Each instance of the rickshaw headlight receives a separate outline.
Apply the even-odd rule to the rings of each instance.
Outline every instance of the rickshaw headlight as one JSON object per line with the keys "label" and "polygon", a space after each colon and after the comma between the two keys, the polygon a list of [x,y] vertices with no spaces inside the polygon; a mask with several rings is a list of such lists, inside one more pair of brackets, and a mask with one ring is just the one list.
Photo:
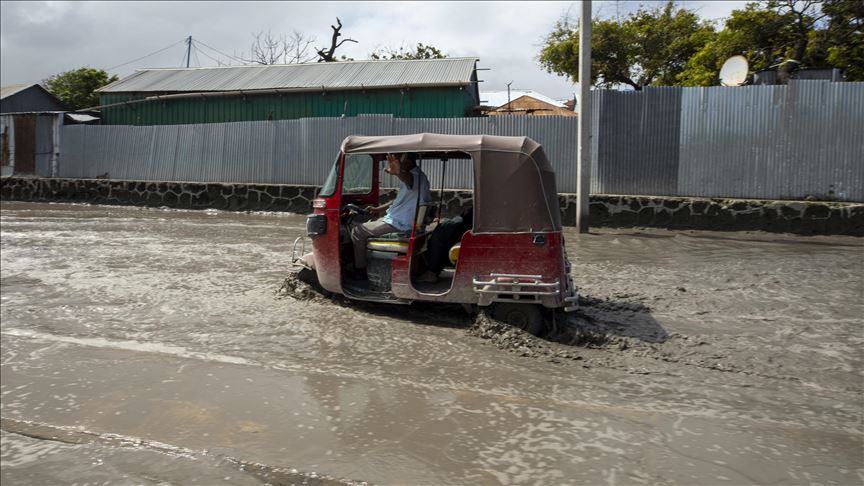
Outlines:
{"label": "rickshaw headlight", "polygon": [[307,236],[315,236],[320,235],[326,233],[327,223],[326,215],[319,214],[317,215],[311,215],[307,217],[306,226]]}

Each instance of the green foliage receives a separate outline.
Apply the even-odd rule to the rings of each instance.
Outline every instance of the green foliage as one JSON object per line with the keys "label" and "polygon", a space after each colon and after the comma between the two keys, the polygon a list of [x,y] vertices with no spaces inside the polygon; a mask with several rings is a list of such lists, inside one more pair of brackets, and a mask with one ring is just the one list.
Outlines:
{"label": "green foliage", "polygon": [[826,0],[822,7],[822,11],[829,17],[828,26],[818,40],[825,46],[827,62],[831,65],[845,70],[846,79],[850,81],[864,81],[864,3],[860,0]]}
{"label": "green foliage", "polygon": [[430,46],[418,43],[414,51],[407,51],[403,45],[398,50],[391,48],[379,49],[369,54],[370,59],[377,60],[391,60],[400,59],[405,60],[428,59],[442,59],[448,56],[434,46]]}
{"label": "green foliage", "polygon": [[88,67],[78,69],[65,72],[46,78],[43,82],[45,88],[73,110],[82,109],[99,105],[99,97],[95,90],[120,79],[115,75],[110,77],[106,71]]}
{"label": "green foliage", "polygon": [[[696,13],[687,9],[677,8],[671,0],[663,8],[641,9],[622,20],[610,20],[596,19],[592,20],[592,82],[598,86],[607,87],[624,84],[640,89],[645,86],[674,84],[677,77],[685,67],[688,60],[715,37],[714,29],[710,22],[701,21]],[[540,63],[547,71],[569,76],[576,82],[578,74],[578,29],[565,18],[557,23],[554,29],[547,37],[539,57]]]}
{"label": "green foliage", "polygon": [[708,44],[690,59],[685,70],[678,78],[679,84],[687,86],[708,86],[717,84],[719,71],[727,57],[740,54],[747,58],[752,72],[778,66],[782,75],[794,66],[788,59],[800,61],[800,67],[836,67],[845,70],[846,80],[864,80],[864,34],[861,29],[864,16],[864,3],[859,0],[827,0],[823,2],[787,0],[772,0],[748,3],[744,9],[733,11],[714,41]]}
{"label": "green foliage", "polygon": [[790,19],[773,10],[769,10],[756,3],[749,3],[743,10],[734,10],[726,21],[724,28],[714,38],[690,58],[685,69],[676,77],[677,85],[690,86],[709,86],[718,84],[719,71],[726,59],[734,55],[742,55],[748,60],[751,71],[763,70],[780,61],[794,40]]}
{"label": "green foliage", "polygon": [[[800,61],[800,67],[835,67],[843,69],[847,80],[864,80],[864,0],[765,0],[749,3],[742,9],[734,10],[717,33],[710,23],[699,21],[695,13],[686,9],[677,9],[671,1],[663,8],[639,11],[621,20],[594,19],[592,26],[592,82],[601,88],[625,84],[634,87],[671,85],[684,86],[709,86],[718,84],[719,71],[726,59],[739,54],[747,58],[752,72],[778,66],[781,78],[797,65],[788,60]],[[539,56],[540,63],[547,71],[571,77],[575,83],[578,73],[578,32],[566,18],[558,22],[546,39]]]}

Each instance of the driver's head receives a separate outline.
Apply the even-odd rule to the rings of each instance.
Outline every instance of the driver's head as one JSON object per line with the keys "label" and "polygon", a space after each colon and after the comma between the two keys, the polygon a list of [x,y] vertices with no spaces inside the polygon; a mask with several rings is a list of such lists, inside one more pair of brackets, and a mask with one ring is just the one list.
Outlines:
{"label": "driver's head", "polygon": [[392,162],[398,163],[398,167],[400,171],[407,172],[416,167],[416,163],[417,157],[415,153],[388,153],[387,156],[387,160]]}
{"label": "driver's head", "polygon": [[400,163],[401,168],[406,171],[409,171],[415,167],[416,163],[417,157],[415,153],[401,153],[396,155]]}

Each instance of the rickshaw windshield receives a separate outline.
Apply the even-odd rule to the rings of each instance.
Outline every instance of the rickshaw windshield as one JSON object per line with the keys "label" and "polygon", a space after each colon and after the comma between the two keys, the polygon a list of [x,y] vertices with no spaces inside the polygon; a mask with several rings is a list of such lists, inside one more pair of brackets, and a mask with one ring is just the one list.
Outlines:
{"label": "rickshaw windshield", "polygon": [[336,159],[319,193],[319,197],[329,197],[335,194],[337,184],[340,158],[341,154],[338,154]]}

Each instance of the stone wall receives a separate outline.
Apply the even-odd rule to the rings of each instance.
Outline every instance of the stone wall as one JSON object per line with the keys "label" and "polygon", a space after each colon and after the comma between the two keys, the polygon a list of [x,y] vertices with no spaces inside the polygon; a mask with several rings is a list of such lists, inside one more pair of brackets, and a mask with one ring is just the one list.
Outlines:
{"label": "stone wall", "polygon": [[91,179],[27,178],[9,178],[0,181],[0,200],[74,202],[97,204],[149,206],[188,209],[216,209],[238,211],[281,211],[301,213],[310,212],[312,199],[316,188],[312,186],[300,186],[253,184],[236,184],[181,182],[153,182]]}
{"label": "stone wall", "polygon": [[[810,235],[821,234],[839,234],[864,236],[864,204],[805,201],[780,201],[601,195],[592,195],[590,199],[590,220],[592,226],[629,227],[639,226],[678,229],[696,229],[729,231],[752,230]],[[312,186],[291,186],[285,185],[126,181],[91,179],[53,179],[10,177],[0,180],[0,199],[6,201],[63,202],[164,207],[187,209],[215,209],[239,211],[280,211],[307,213],[311,211],[311,203],[316,188]],[[445,191],[444,216],[456,215],[472,199],[472,191]],[[576,217],[576,196],[562,193],[559,197],[562,213],[562,223],[574,226]],[[382,192],[382,201],[394,198],[395,190]]]}

